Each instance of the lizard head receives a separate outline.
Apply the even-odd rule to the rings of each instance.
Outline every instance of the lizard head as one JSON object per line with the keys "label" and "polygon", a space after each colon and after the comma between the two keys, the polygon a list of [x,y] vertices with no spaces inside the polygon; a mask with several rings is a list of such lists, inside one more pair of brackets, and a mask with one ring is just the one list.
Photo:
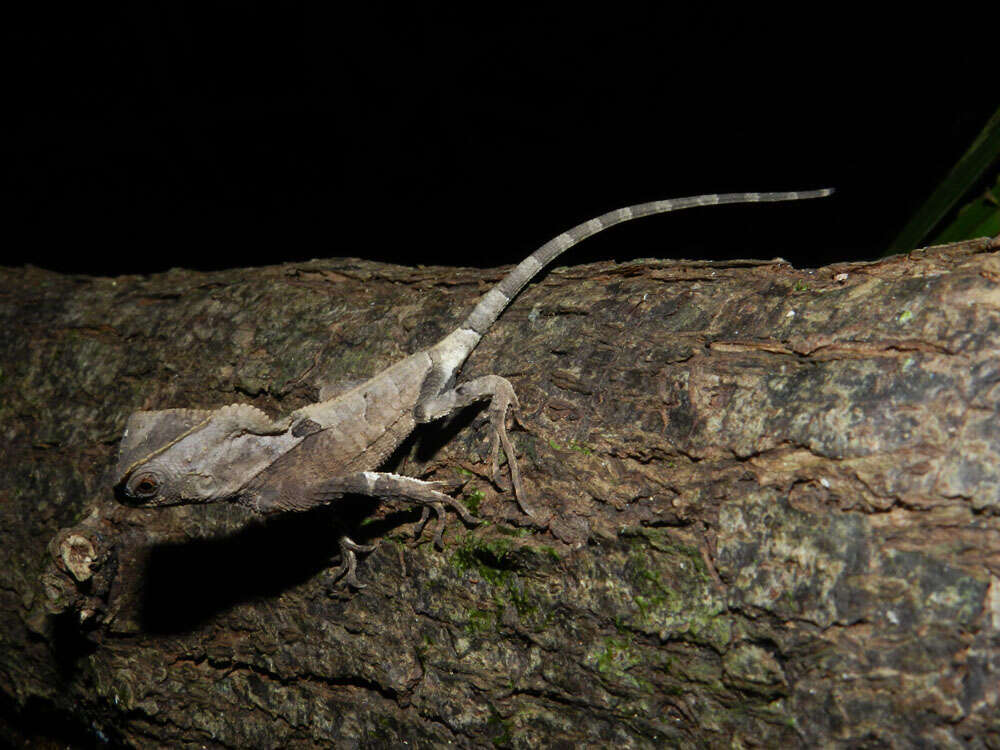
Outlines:
{"label": "lizard head", "polygon": [[125,501],[133,505],[151,507],[210,502],[235,497],[250,480],[298,442],[283,422],[274,423],[263,412],[249,405],[232,405],[214,411],[183,409],[136,412],[129,418],[121,444],[115,473],[116,487]]}

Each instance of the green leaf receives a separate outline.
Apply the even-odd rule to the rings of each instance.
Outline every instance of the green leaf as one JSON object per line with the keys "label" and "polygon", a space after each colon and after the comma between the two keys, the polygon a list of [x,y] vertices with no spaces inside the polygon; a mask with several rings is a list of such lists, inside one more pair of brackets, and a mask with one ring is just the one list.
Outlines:
{"label": "green leaf", "polygon": [[961,208],[955,218],[939,233],[932,239],[932,244],[942,244],[977,237],[1000,235],[1000,172],[997,177],[993,185],[979,197]]}
{"label": "green leaf", "polygon": [[[1000,108],[991,117],[970,147],[912,218],[892,243],[890,252],[906,251],[913,249],[926,238],[956,204],[980,179],[989,168],[1000,160]],[[982,227],[984,220],[977,218],[979,212],[972,212],[976,215],[969,219],[969,228]],[[981,236],[990,232],[976,229],[971,236]],[[963,234],[955,239],[967,239],[970,234]],[[986,216],[986,227],[991,226]],[[985,201],[989,203],[989,190]]]}

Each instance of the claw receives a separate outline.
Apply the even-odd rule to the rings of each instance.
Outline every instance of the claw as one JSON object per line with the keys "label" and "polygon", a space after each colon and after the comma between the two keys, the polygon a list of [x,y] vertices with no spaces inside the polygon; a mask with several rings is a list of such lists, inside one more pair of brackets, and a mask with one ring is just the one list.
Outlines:
{"label": "claw", "polygon": [[444,496],[443,501],[446,504],[459,514],[463,521],[474,526],[483,522],[473,514],[462,503],[448,496]]}
{"label": "claw", "polygon": [[335,583],[342,577],[348,586],[357,589],[365,588],[368,584],[363,584],[357,579],[356,572],[357,563],[356,552],[373,552],[378,545],[362,545],[355,542],[344,534],[338,540],[342,562],[333,573]]}
{"label": "claw", "polygon": [[422,508],[422,515],[418,522],[415,538],[419,539],[423,532],[430,517],[430,507],[425,505]]}
{"label": "claw", "polygon": [[435,547],[440,550],[444,550],[443,539],[443,534],[446,524],[446,519],[444,510],[444,506],[440,503],[436,503],[430,506],[437,515],[437,521],[435,525],[434,538]]}
{"label": "claw", "polygon": [[459,514],[463,521],[471,525],[479,525],[482,521],[471,513],[462,503],[446,495],[440,494],[440,500],[432,501],[423,501],[423,508],[421,517],[418,523],[417,538],[421,536],[430,517],[432,510],[435,516],[435,528],[433,538],[435,546],[439,549],[443,549],[443,535],[447,521],[445,506],[451,507],[455,512]]}

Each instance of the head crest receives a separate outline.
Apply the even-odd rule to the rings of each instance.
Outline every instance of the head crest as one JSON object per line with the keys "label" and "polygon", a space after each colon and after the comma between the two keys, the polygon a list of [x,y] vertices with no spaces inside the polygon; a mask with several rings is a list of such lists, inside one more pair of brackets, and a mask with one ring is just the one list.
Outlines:
{"label": "head crest", "polygon": [[127,421],[125,433],[121,442],[115,474],[118,481],[124,478],[136,464],[147,459],[155,452],[167,447],[188,432],[205,421],[212,412],[206,410],[182,409],[134,412]]}

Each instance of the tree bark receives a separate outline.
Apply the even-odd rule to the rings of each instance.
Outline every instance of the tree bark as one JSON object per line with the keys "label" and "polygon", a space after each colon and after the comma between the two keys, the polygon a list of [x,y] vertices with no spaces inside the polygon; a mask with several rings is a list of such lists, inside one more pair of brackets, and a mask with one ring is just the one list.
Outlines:
{"label": "tree bark", "polygon": [[[3,426],[0,490],[0,709],[6,738],[145,747],[376,747],[396,743],[457,746],[1000,747],[1000,254],[986,240],[803,272],[778,261],[605,263],[553,271],[522,293],[466,362],[461,380],[496,372],[512,380],[521,401],[511,433],[537,520],[520,512],[505,477],[493,484],[482,412],[423,429],[391,459],[398,472],[445,481],[486,523],[471,529],[450,513],[442,552],[416,533],[417,511],[355,498],[329,508],[262,521],[229,504],[143,511],[116,502],[109,475],[125,420],[133,410],[252,403],[275,415],[308,403],[323,384],[362,379],[447,334],[500,272],[438,268],[417,270],[352,260],[332,260],[265,268],[110,279],[66,277],[31,268],[0,270]],[[360,560],[361,591],[334,584],[337,527],[379,548]]]}

